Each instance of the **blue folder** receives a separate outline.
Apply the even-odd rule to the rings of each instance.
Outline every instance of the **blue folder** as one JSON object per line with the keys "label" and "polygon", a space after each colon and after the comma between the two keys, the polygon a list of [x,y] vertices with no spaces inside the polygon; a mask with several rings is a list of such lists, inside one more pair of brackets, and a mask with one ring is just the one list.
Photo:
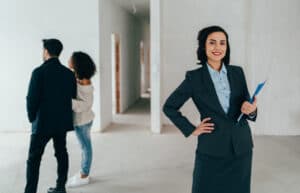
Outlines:
{"label": "blue folder", "polygon": [[[258,84],[253,95],[252,96],[249,101],[252,105],[253,102],[256,95],[257,96],[264,86],[267,80],[266,80],[263,82]],[[241,113],[237,121],[238,123],[240,121],[244,114],[242,113]]]}

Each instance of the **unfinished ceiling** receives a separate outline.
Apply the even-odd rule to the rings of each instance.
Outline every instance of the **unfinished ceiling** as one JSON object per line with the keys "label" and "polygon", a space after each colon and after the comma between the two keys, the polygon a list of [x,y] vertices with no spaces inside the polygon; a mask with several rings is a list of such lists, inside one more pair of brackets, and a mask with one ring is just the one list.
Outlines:
{"label": "unfinished ceiling", "polygon": [[132,14],[138,16],[136,17],[141,17],[150,18],[150,0],[112,0],[121,7],[125,9]]}

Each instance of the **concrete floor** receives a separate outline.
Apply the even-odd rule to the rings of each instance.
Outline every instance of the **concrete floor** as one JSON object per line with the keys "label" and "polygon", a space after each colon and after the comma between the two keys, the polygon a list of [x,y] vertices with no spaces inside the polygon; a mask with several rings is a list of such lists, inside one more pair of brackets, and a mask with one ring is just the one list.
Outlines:
{"label": "concrete floor", "polygon": [[[93,133],[92,137],[94,150],[94,159],[91,176],[92,176],[92,183],[85,187],[67,190],[70,193],[187,193],[191,192],[192,175],[196,138],[192,137],[187,139],[183,137],[179,131],[173,127],[165,127],[163,131],[162,135],[154,135],[150,131],[148,122],[142,122],[149,119],[148,109],[141,110],[148,102],[144,100],[137,103],[133,108],[129,109],[123,117],[119,115],[115,117],[115,123],[103,133]],[[252,184],[252,193],[300,193],[300,136],[290,137],[254,136],[255,143]],[[0,148],[1,152],[0,157],[0,193],[19,193],[23,192],[25,181],[25,170],[29,139],[29,133],[0,133]],[[45,193],[48,187],[55,183],[56,173],[56,163],[53,153],[52,143],[48,143],[41,165],[39,188],[39,193]],[[80,150],[76,139],[74,133],[68,134],[68,147],[70,158],[70,176],[78,171],[80,162]],[[136,119],[134,121],[134,116],[141,116]]]}

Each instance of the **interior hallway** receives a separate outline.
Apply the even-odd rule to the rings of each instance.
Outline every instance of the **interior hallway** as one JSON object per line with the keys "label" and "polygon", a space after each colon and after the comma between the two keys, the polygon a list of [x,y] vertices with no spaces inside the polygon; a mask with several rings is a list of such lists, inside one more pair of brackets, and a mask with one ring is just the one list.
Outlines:
{"label": "interior hallway", "polygon": [[[192,173],[196,141],[193,137],[186,139],[173,127],[165,127],[162,135],[157,135],[153,134],[145,127],[138,125],[127,125],[123,124],[108,132],[102,133],[93,133],[92,137],[94,150],[94,159],[92,171],[92,184],[81,188],[74,189],[70,189],[68,193],[185,193],[189,193],[191,188]],[[299,179],[300,169],[299,165],[300,161],[300,136],[294,137],[279,137],[257,136],[255,140],[254,160],[253,169],[252,193],[298,193],[300,189]],[[23,191],[25,180],[25,168],[29,139],[29,133],[0,133],[0,147],[1,151],[0,158],[0,193],[15,193]],[[41,166],[40,174],[39,193],[44,193],[50,185],[54,185],[56,173],[56,162],[53,154],[52,143],[49,143],[46,149]],[[80,152],[74,133],[70,133],[68,137],[68,147],[70,158],[70,176],[79,170]]]}
{"label": "interior hallway", "polygon": [[122,125],[137,125],[141,126],[141,129],[145,129],[150,131],[150,98],[149,94],[144,93],[140,99],[139,99],[123,113],[121,114],[117,114],[113,115],[113,124],[104,131],[106,131],[111,132],[109,131],[115,130],[114,131],[122,128]]}

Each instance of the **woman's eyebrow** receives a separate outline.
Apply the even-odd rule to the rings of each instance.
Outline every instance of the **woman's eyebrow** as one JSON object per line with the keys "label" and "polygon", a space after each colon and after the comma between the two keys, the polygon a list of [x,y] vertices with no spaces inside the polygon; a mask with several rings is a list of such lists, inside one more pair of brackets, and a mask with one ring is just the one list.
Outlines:
{"label": "woman's eyebrow", "polygon": [[[209,41],[217,42],[216,41],[218,40],[213,39],[209,39]],[[220,40],[220,42],[226,42],[226,40]]]}

